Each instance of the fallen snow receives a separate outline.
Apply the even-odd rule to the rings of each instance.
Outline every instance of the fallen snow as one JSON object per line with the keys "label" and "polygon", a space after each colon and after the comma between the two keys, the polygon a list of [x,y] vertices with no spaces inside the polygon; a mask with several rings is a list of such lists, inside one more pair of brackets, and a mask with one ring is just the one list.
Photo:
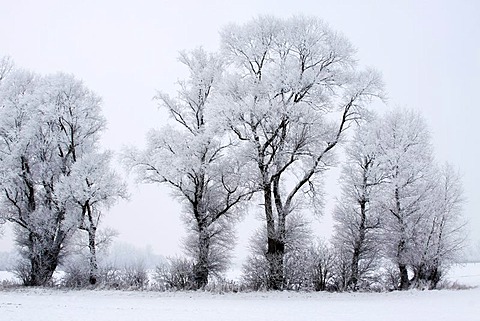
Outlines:
{"label": "fallen snow", "polygon": [[67,320],[71,321],[80,320],[126,321],[143,320],[258,320],[376,320],[479,320],[480,312],[480,289],[453,291],[417,291],[382,293],[334,293],[244,293],[240,294],[174,293],[103,291],[65,291],[49,289],[31,289],[0,292],[0,320]]}
{"label": "fallen snow", "polygon": [[[447,280],[455,283],[475,287],[480,287],[480,263],[467,263],[465,264],[459,264],[451,268],[446,276]],[[480,321],[480,315],[479,318]]]}
{"label": "fallen snow", "polygon": [[[66,320],[70,321],[83,320],[119,321],[152,320],[221,320],[225,321],[234,320],[270,320],[274,321],[289,320],[353,320],[357,321],[412,320],[480,320],[480,288],[465,290],[415,291],[380,293],[318,293],[268,292],[215,294],[202,292],[166,292],[96,291],[70,291],[48,288],[19,288],[0,291],[0,320],[24,321],[39,320]],[[456,267],[449,275],[449,280],[469,285],[480,284],[480,264],[470,264],[465,266]]]}

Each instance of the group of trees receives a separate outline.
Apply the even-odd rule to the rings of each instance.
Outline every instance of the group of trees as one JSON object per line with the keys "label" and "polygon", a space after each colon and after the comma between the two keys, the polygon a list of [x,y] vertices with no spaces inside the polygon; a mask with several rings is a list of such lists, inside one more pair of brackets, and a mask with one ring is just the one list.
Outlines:
{"label": "group of trees", "polygon": [[[333,244],[342,254],[342,263],[345,268],[342,287],[355,289],[378,271],[387,262],[394,265],[398,270],[398,285],[400,289],[408,289],[411,285],[434,288],[438,283],[445,268],[454,261],[465,240],[464,222],[461,217],[462,191],[459,176],[450,165],[439,166],[435,164],[429,134],[425,123],[419,114],[406,110],[396,110],[365,124],[357,129],[356,134],[346,151],[347,159],[344,165],[341,179],[342,185],[342,194],[334,213],[336,223]],[[413,276],[409,276],[409,270]]]}
{"label": "group of trees", "polygon": [[[336,288],[357,289],[387,262],[397,267],[399,288],[406,289],[413,283],[438,282],[445,264],[454,257],[462,243],[460,217],[461,190],[458,178],[451,168],[436,170],[426,127],[420,116],[403,109],[376,119],[367,108],[372,99],[383,98],[383,84],[377,71],[357,67],[354,49],[347,39],[317,18],[295,17],[284,19],[262,16],[242,25],[231,24],[221,31],[221,49],[213,54],[201,49],[181,53],[180,60],[189,70],[189,78],[179,82],[176,98],[160,92],[155,96],[160,106],[168,111],[172,122],[158,130],[149,131],[146,149],[129,148],[122,152],[122,160],[128,170],[134,172],[139,182],[168,184],[184,207],[183,216],[189,232],[185,245],[192,262],[188,282],[191,289],[205,288],[211,276],[219,274],[227,268],[234,241],[235,222],[260,203],[265,225],[256,235],[246,270],[246,276],[254,286],[273,290],[306,286],[326,290],[334,278]],[[90,284],[96,281],[96,232],[101,212],[126,193],[124,184],[109,168],[109,153],[99,152],[98,139],[104,126],[99,99],[71,76],[60,74],[45,77],[14,69],[5,59],[0,69],[0,157],[1,217],[15,224],[17,241],[25,258],[25,284],[42,284],[50,278],[70,240],[83,231],[87,233],[90,262]],[[308,213],[321,213],[323,204],[322,180],[327,169],[339,163],[334,152],[349,139],[341,182],[343,191],[334,214],[337,223],[331,247],[321,243],[312,246],[311,232],[304,216]],[[346,130],[351,127],[358,128],[352,138]]]}
{"label": "group of trees", "polygon": [[195,279],[203,279],[197,286],[205,284],[208,274],[201,271],[212,259],[207,256],[217,257],[223,246],[214,251],[214,244],[222,244],[221,235],[226,221],[232,222],[231,217],[241,211],[242,204],[253,196],[262,203],[266,225],[265,241],[270,289],[282,289],[285,250],[288,246],[286,236],[289,215],[308,205],[317,209],[321,201],[320,175],[332,162],[331,152],[342,138],[345,130],[364,113],[364,106],[371,98],[381,96],[382,86],[379,75],[372,70],[360,71],[355,67],[354,51],[349,42],[318,19],[298,17],[283,20],[270,17],[260,17],[245,25],[230,25],[222,31],[222,49],[217,55],[210,55],[201,49],[183,54],[180,59],[190,70],[190,79],[180,84],[177,100],[161,93],[157,96],[163,106],[167,108],[177,125],[150,134],[148,138],[149,147],[144,151],[129,150],[126,154],[126,164],[137,173],[141,181],[167,183],[180,193],[186,205],[185,213],[195,235],[196,268]]}
{"label": "group of trees", "polygon": [[[206,285],[209,272],[221,272],[225,264],[215,264],[228,248],[223,235],[231,235],[233,222],[251,205],[260,202],[266,227],[257,233],[249,260],[249,276],[270,290],[288,288],[290,274],[296,274],[289,262],[299,261],[297,255],[317,252],[307,246],[311,240],[301,213],[322,211],[322,174],[336,162],[334,152],[339,144],[348,140],[347,128],[360,125],[347,152],[347,161],[342,178],[343,194],[335,211],[337,226],[333,241],[336,263],[343,261],[343,284],[335,287],[357,289],[366,276],[384,266],[386,261],[398,266],[399,288],[406,289],[410,286],[409,270],[414,272],[414,282],[438,282],[442,266],[458,249],[462,242],[458,217],[461,198],[458,178],[449,168],[442,174],[434,169],[432,152],[426,127],[420,117],[402,109],[376,121],[365,106],[374,98],[383,98],[382,80],[375,70],[359,70],[355,63],[354,50],[347,40],[318,19],[301,17],[283,19],[261,17],[242,25],[230,24],[221,33],[221,49],[216,54],[210,54],[201,49],[181,54],[180,60],[191,71],[188,80],[180,82],[177,97],[173,98],[161,93],[157,95],[161,106],[166,107],[174,122],[161,130],[150,132],[147,150],[130,149],[123,154],[127,167],[135,172],[140,181],[150,183],[167,183],[178,193],[185,206],[184,214],[193,235],[187,244],[194,263],[194,277],[197,288]],[[321,254],[324,262],[330,256]]]}

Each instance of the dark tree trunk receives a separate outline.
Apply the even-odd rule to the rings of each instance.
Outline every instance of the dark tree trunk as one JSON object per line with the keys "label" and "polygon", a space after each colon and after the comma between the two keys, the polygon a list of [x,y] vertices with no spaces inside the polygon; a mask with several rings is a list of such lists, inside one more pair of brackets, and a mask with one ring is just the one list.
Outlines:
{"label": "dark tree trunk", "polygon": [[440,270],[436,267],[434,267],[430,272],[428,277],[429,283],[429,289],[436,289],[439,282],[440,282],[442,274]]}
{"label": "dark tree trunk", "polygon": [[437,286],[441,279],[442,274],[440,269],[434,264],[431,266],[426,266],[425,264],[421,264],[417,269],[414,278],[412,282],[414,286],[419,287],[428,287],[428,289],[436,289]]}
{"label": "dark tree trunk", "polygon": [[53,241],[51,242],[47,239],[37,237],[31,232],[29,237],[30,245],[29,262],[30,266],[28,271],[24,271],[25,274],[22,276],[24,285],[29,286],[42,286],[51,281],[53,274],[57,267],[59,259],[59,255],[61,248],[61,246]]}
{"label": "dark tree trunk", "polygon": [[[398,246],[397,258],[399,261],[398,266],[399,270],[400,282],[400,290],[408,290],[410,286],[410,281],[408,276],[408,272],[407,265],[401,262],[404,260],[405,244],[406,243],[404,239],[400,239]],[[402,225],[402,236],[403,234],[403,227]]]}
{"label": "dark tree trunk", "polygon": [[199,229],[198,250],[198,255],[196,264],[194,266],[194,283],[195,289],[201,289],[205,287],[208,283],[209,271],[209,255],[210,241],[210,237],[207,230],[203,227]]}
{"label": "dark tree trunk", "polygon": [[[92,211],[93,210],[88,199],[82,207],[83,217],[80,229],[85,230],[88,234],[89,261],[89,283],[94,286],[97,282],[98,274],[98,266],[96,252],[96,235],[97,227],[95,223]],[[88,220],[88,227],[84,225],[85,216]]]}
{"label": "dark tree trunk", "polygon": [[351,275],[347,283],[347,287],[349,287],[354,291],[356,291],[359,278],[359,265],[362,248],[364,244],[366,231],[366,201],[360,201],[361,219],[359,230],[358,240],[355,242],[351,264]]}
{"label": "dark tree trunk", "polygon": [[325,291],[327,288],[327,279],[329,272],[327,267],[322,265],[323,264],[318,264],[314,272],[314,283],[313,281],[315,291]]}
{"label": "dark tree trunk", "polygon": [[400,290],[408,290],[410,286],[410,281],[408,275],[408,270],[406,265],[404,264],[400,264],[398,265],[400,277]]}
{"label": "dark tree trunk", "polygon": [[272,189],[270,183],[265,180],[264,183],[264,189],[265,211],[267,227],[267,248],[266,257],[268,264],[268,277],[267,288],[270,290],[279,290],[283,289],[284,281],[284,273],[285,237],[285,219],[282,212],[279,213],[276,227],[273,211]]}
{"label": "dark tree trunk", "polygon": [[359,253],[358,248],[355,248],[354,251],[352,259],[351,268],[351,274],[349,279],[347,283],[347,287],[351,288],[354,291],[356,291],[359,277]]}
{"label": "dark tree trunk", "polygon": [[268,289],[275,290],[279,290],[283,289],[284,279],[284,263],[285,245],[284,241],[268,237],[268,245],[266,257],[269,265],[269,270]]}
{"label": "dark tree trunk", "polygon": [[[398,224],[400,228],[400,239],[397,246],[397,256],[399,272],[400,280],[400,285],[399,283],[400,290],[405,290],[409,289],[410,285],[410,281],[408,275],[408,271],[407,266],[404,258],[406,250],[406,242],[405,235],[406,233],[405,228],[405,224],[403,220],[399,189],[398,186],[395,190],[395,208],[394,215],[398,221]],[[399,175],[397,171],[396,176]],[[398,171],[398,167],[396,170]]]}
{"label": "dark tree trunk", "polygon": [[98,274],[98,266],[96,254],[96,227],[91,225],[89,231],[88,229],[89,241],[89,249],[90,253],[89,264],[89,283],[94,286],[97,282]]}

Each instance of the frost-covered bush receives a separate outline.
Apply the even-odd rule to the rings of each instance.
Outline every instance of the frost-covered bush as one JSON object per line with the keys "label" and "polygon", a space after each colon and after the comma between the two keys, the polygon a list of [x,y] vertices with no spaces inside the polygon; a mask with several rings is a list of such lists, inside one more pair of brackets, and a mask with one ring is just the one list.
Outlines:
{"label": "frost-covered bush", "polygon": [[265,290],[267,287],[269,271],[268,268],[268,262],[264,255],[250,255],[247,259],[245,263],[242,267],[242,283],[245,288],[256,291]]}
{"label": "frost-covered bush", "polygon": [[154,256],[149,249],[143,250],[123,244],[115,244],[112,249],[102,248],[101,254],[95,274],[97,283],[93,284],[90,282],[91,272],[91,267],[89,259],[89,252],[84,249],[66,258],[61,267],[65,273],[62,281],[62,285],[68,287],[95,287],[117,289],[146,289],[150,284],[148,274],[148,265],[155,260],[162,258]]}
{"label": "frost-covered bush", "polygon": [[162,291],[171,290],[190,290],[195,288],[194,279],[194,265],[193,261],[186,258],[178,257],[171,257],[166,260],[168,261],[157,266],[154,274],[154,278],[157,288]]}
{"label": "frost-covered bush", "polygon": [[65,273],[61,283],[64,287],[77,288],[92,287],[114,289],[125,289],[142,290],[148,288],[149,284],[149,281],[147,269],[141,264],[132,264],[119,268],[112,265],[105,265],[99,266],[97,283],[95,285],[91,285],[89,281],[90,274],[88,265],[84,264],[67,264],[69,265],[64,265]]}
{"label": "frost-covered bush", "polygon": [[[334,286],[334,257],[333,249],[325,242],[321,240],[314,240],[311,235],[309,224],[301,214],[292,214],[287,222],[286,240],[285,241],[286,246],[285,255],[282,264],[277,269],[282,271],[283,279],[282,290],[311,290],[320,291],[331,290]],[[242,287],[255,291],[268,289],[268,284],[270,277],[270,271],[273,270],[266,256],[267,249],[265,248],[263,240],[266,236],[265,230],[259,230],[251,239],[251,249],[252,253],[247,259],[242,268]]]}
{"label": "frost-covered bush", "polygon": [[62,284],[67,287],[77,288],[80,287],[80,288],[85,287],[89,285],[89,280],[90,270],[88,265],[82,261],[78,259],[70,259],[69,261],[64,263],[63,268],[65,273]]}
{"label": "frost-covered bush", "polygon": [[124,288],[135,289],[146,289],[149,284],[149,280],[147,270],[143,262],[134,262],[124,267],[120,274],[120,278],[121,282],[120,287]]}
{"label": "frost-covered bush", "polygon": [[209,281],[208,285],[205,287],[205,291],[222,294],[220,293],[231,293],[231,292],[235,293],[248,290],[247,288],[235,281],[220,277],[215,277],[210,280]]}

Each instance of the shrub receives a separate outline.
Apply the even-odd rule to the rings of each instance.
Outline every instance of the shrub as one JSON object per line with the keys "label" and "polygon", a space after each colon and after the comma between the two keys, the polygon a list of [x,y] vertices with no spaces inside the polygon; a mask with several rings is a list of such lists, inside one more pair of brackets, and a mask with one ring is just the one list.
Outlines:
{"label": "shrub", "polygon": [[166,259],[168,261],[157,266],[154,275],[154,279],[159,290],[165,291],[168,290],[190,290],[195,288],[194,279],[194,272],[193,274],[194,265],[193,261],[189,260],[185,258],[177,257],[171,257]]}

